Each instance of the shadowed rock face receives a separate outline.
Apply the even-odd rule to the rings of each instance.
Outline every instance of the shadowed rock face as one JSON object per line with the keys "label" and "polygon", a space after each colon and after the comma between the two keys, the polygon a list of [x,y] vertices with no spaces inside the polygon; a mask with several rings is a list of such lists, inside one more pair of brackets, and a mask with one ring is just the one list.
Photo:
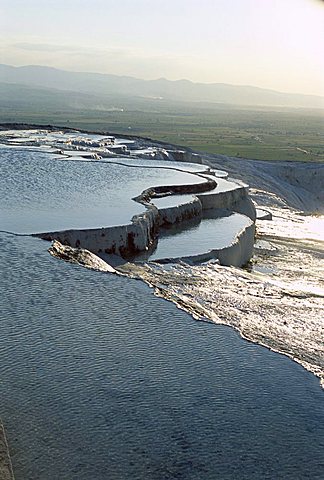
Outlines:
{"label": "shadowed rock face", "polygon": [[83,266],[90,269],[106,272],[113,273],[117,273],[115,269],[103,260],[91,252],[87,250],[79,248],[75,248],[68,246],[63,245],[55,239],[48,251],[53,256],[71,263],[75,263]]}

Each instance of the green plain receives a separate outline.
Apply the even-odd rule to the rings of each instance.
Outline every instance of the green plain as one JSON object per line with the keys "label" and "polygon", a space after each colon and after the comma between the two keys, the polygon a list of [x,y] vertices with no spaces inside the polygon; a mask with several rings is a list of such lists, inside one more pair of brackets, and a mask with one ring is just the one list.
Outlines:
{"label": "green plain", "polygon": [[119,105],[124,111],[112,111],[108,109],[89,110],[75,109],[44,109],[30,105],[20,109],[2,108],[0,112],[0,122],[23,122],[44,125],[48,124],[72,127],[96,131],[139,136],[191,148],[197,151],[222,154],[244,158],[267,160],[324,161],[324,119],[322,110],[247,108],[192,103],[162,104],[158,102],[138,102],[133,104],[119,99]]}

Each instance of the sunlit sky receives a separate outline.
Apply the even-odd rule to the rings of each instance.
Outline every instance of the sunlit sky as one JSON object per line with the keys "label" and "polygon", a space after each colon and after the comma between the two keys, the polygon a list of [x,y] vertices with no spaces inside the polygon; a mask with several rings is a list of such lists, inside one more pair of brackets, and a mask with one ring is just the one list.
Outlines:
{"label": "sunlit sky", "polygon": [[324,95],[324,2],[320,0],[0,0],[0,63],[16,66],[34,64],[44,65],[76,71],[89,71],[134,76],[147,79],[164,77],[172,80],[186,78],[190,80],[209,83],[213,82],[252,85],[284,91]]}

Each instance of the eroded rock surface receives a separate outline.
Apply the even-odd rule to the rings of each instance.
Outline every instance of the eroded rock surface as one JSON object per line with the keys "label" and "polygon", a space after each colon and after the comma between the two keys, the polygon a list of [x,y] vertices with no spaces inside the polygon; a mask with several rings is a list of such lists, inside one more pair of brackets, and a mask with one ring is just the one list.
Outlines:
{"label": "eroded rock surface", "polygon": [[2,423],[0,418],[0,479],[3,480],[14,480],[13,472],[12,467],[11,461],[10,459],[8,446],[4,430]]}
{"label": "eroded rock surface", "polygon": [[51,255],[66,261],[69,262],[78,264],[90,269],[106,272],[113,273],[117,273],[115,269],[110,265],[100,258],[91,252],[87,250],[63,245],[58,241],[54,240],[51,246],[48,250]]}

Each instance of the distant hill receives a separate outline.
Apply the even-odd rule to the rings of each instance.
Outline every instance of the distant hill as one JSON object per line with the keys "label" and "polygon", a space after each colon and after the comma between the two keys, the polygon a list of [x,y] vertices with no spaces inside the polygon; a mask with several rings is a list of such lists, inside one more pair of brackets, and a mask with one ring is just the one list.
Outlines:
{"label": "distant hill", "polygon": [[25,84],[7,83],[0,83],[0,108],[5,109],[12,110],[16,108],[20,110],[32,111],[36,108],[38,110],[62,110],[66,111],[81,110],[114,110],[118,109],[118,102],[123,103],[119,98],[108,96],[100,96],[79,92],[42,87],[33,86],[29,86]]}
{"label": "distant hill", "polygon": [[77,99],[77,93],[82,94],[83,101],[91,103],[91,97],[85,99],[84,95],[96,96],[97,102],[102,103],[99,97],[116,96],[153,99],[159,99],[169,102],[173,101],[194,102],[204,102],[251,106],[324,108],[324,97],[312,95],[294,94],[283,93],[251,86],[239,86],[216,83],[211,84],[197,83],[186,80],[172,81],[161,78],[161,79],[149,81],[130,77],[106,74],[71,72],[43,66],[34,66],[14,67],[0,64],[0,83],[5,84],[18,84],[26,87],[52,89],[56,91],[51,93],[39,90],[41,95],[55,96],[59,90],[74,92]]}

